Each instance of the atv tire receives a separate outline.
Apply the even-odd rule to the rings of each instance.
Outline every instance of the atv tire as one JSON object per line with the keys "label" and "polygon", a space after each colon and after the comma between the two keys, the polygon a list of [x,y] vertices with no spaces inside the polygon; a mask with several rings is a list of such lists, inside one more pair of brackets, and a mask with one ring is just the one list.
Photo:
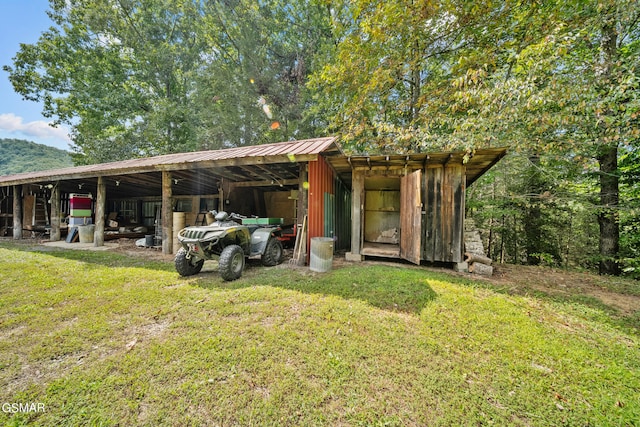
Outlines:
{"label": "atv tire", "polygon": [[283,247],[281,242],[276,238],[272,236],[267,243],[263,254],[261,258],[261,261],[264,266],[274,266],[279,264],[282,262],[283,254]]}
{"label": "atv tire", "polygon": [[245,257],[243,249],[238,245],[230,245],[223,249],[219,257],[219,272],[223,280],[230,281],[238,279],[242,274],[245,263]]}
{"label": "atv tire", "polygon": [[180,248],[175,257],[174,262],[176,271],[183,277],[194,275],[200,272],[202,268],[204,263],[204,259],[202,259],[195,261],[194,258],[188,259],[187,256],[187,252],[184,248]]}

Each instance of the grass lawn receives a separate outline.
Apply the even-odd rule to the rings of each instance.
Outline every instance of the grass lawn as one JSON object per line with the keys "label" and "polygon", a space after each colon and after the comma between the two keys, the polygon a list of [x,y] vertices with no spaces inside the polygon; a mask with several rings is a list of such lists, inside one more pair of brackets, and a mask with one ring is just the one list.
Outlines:
{"label": "grass lawn", "polygon": [[[606,309],[577,298],[559,298],[511,293],[468,278],[400,265],[350,265],[320,275],[303,269],[248,267],[240,281],[223,282],[211,268],[194,278],[180,278],[171,264],[107,252],[69,251],[4,242],[0,246],[0,425],[87,426],[205,426],[254,425],[281,426],[450,426],[454,425],[591,426],[640,425],[640,336],[632,318],[622,319]],[[13,403],[40,404],[36,411],[12,413]],[[637,282],[627,286],[637,292]]]}

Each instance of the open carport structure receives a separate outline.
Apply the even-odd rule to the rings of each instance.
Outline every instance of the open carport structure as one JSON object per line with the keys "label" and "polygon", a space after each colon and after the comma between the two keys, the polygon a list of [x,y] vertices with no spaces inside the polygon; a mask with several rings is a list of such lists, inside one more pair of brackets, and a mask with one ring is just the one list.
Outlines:
{"label": "open carport structure", "polygon": [[[38,172],[0,176],[0,188],[4,197],[0,205],[0,213],[4,222],[0,224],[6,235],[11,230],[15,239],[20,239],[25,231],[40,230],[50,234],[50,240],[59,240],[64,232],[72,209],[70,201],[77,193],[92,198],[92,212],[90,220],[95,225],[94,244],[99,247],[110,234],[110,217],[119,225],[159,227],[164,254],[173,252],[173,217],[176,211],[184,213],[186,224],[202,223],[208,210],[225,210],[245,215],[282,218],[283,226],[290,226],[293,233],[308,219],[306,238],[317,236],[335,236],[339,248],[341,243],[348,245],[349,235],[337,237],[336,229],[348,229],[349,218],[337,218],[334,206],[329,206],[329,201],[335,200],[336,192],[348,198],[348,190],[325,161],[324,156],[341,155],[333,137],[206,151],[170,154],[166,155]],[[325,229],[325,222],[331,223],[330,229]]]}

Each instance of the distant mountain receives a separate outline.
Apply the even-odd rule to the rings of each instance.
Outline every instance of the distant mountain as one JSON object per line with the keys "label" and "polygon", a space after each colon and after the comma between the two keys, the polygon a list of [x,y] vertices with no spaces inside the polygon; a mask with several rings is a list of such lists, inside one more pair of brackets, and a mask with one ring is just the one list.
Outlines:
{"label": "distant mountain", "polygon": [[6,175],[25,172],[31,172],[62,168],[73,166],[73,162],[70,153],[56,148],[24,140],[14,139],[0,139],[0,175]]}

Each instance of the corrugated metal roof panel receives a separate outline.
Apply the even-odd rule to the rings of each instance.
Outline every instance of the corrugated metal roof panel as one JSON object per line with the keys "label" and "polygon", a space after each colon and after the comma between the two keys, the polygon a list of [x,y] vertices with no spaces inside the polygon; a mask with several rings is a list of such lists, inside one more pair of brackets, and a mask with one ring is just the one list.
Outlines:
{"label": "corrugated metal roof panel", "polygon": [[336,137],[326,137],[311,139],[276,143],[253,146],[238,147],[216,150],[170,154],[146,158],[125,160],[116,162],[82,166],[45,171],[24,173],[4,176],[0,176],[0,185],[12,185],[16,183],[35,182],[39,180],[54,180],[61,177],[89,177],[112,172],[125,173],[131,170],[141,172],[147,170],[157,170],[158,166],[171,170],[174,165],[176,169],[180,169],[179,165],[237,159],[245,159],[247,164],[251,163],[251,158],[267,158],[277,156],[285,156],[290,154],[299,155],[316,155],[330,148],[335,143]]}

